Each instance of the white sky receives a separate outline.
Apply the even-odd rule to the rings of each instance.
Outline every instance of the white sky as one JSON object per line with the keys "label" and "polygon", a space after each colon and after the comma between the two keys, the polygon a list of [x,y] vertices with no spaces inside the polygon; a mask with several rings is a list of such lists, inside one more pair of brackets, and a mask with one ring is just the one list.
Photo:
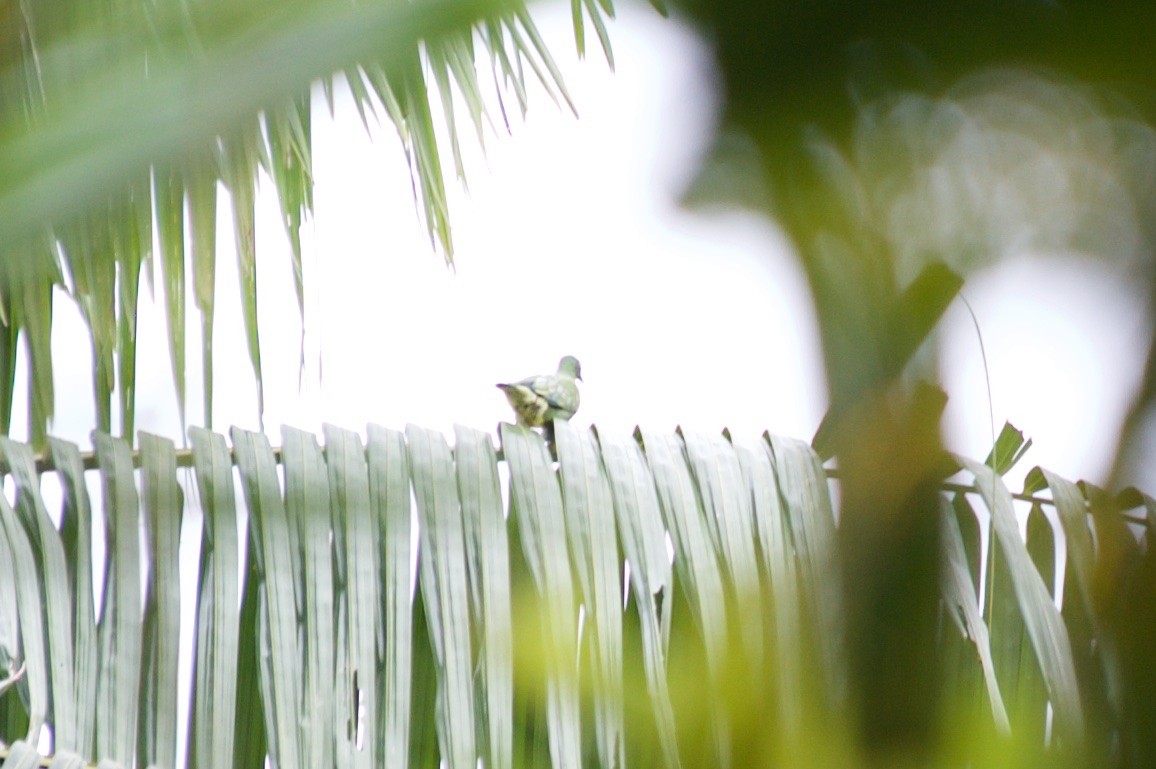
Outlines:
{"label": "white sky", "polygon": [[[347,96],[339,96],[336,120],[315,108],[316,218],[306,226],[307,368],[299,389],[298,347],[300,331],[285,240],[267,178],[258,216],[259,298],[267,399],[265,421],[276,444],[280,423],[317,431],[323,421],[361,430],[368,421],[401,429],[408,421],[449,432],[455,422],[489,430],[512,415],[496,383],[554,369],[560,355],[580,358],[585,379],[576,422],[629,432],[637,423],[658,429],[730,430],[742,438],[770,431],[810,440],[826,405],[815,327],[801,273],[772,225],[743,212],[696,214],[679,209],[676,200],[711,136],[718,111],[709,51],[687,28],[642,6],[624,5],[611,30],[618,70],[611,74],[596,48],[585,63],[574,56],[568,9],[553,3],[535,11],[578,107],[580,120],[533,93],[526,122],[514,118],[512,135],[489,136],[484,156],[463,124],[469,194],[450,184],[457,270],[451,272],[430,249],[415,214],[409,179],[394,131],[388,124],[368,138]],[[974,276],[964,290],[978,317],[988,357],[995,427],[1009,419],[1036,441],[1024,468],[1041,463],[1069,478],[1105,479],[1126,403],[1138,384],[1150,325],[1141,287],[1094,261],[1021,259]],[[982,460],[991,443],[986,380],[972,320],[958,302],[942,324],[943,377],[951,399],[944,425],[949,447]],[[231,233],[221,227],[214,427],[256,425],[255,391],[241,334]],[[89,343],[67,299],[56,305],[57,435],[87,444],[92,417]],[[140,314],[137,427],[180,439],[161,308],[144,289]],[[201,425],[199,372],[189,376],[189,423]],[[189,371],[198,372],[199,337],[190,295]],[[1156,473],[1142,481],[1156,489]]]}

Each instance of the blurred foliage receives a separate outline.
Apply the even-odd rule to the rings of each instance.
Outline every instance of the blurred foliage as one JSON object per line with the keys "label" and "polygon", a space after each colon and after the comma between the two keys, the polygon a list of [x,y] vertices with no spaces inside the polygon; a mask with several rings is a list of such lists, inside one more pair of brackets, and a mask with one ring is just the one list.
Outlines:
{"label": "blurred foliage", "polygon": [[[311,114],[316,83],[330,100],[336,79],[347,81],[363,119],[391,122],[398,132],[412,173],[416,203],[434,244],[452,259],[443,158],[437,135],[445,127],[458,177],[464,174],[457,146],[461,105],[479,140],[494,123],[478,69],[492,69],[502,122],[526,108],[527,78],[538,78],[555,101],[570,98],[522,0],[422,0],[410,3],[327,0],[233,0],[76,2],[11,0],[0,5],[0,328],[0,434],[10,430],[17,353],[22,338],[30,377],[29,435],[41,446],[54,404],[50,335],[55,286],[63,288],[79,306],[92,336],[98,428],[124,435],[134,434],[137,293],[142,276],[163,281],[174,380],[182,418],[185,412],[187,294],[202,320],[204,419],[212,419],[212,373],[218,205],[230,210],[241,282],[244,331],[261,401],[261,359],[257,324],[254,207],[257,174],[268,173],[275,187],[289,240],[299,309],[304,306],[300,227],[312,208]],[[574,15],[576,42],[583,50],[585,24],[592,24],[610,57],[603,17],[614,15],[611,3],[576,2]]]}
{"label": "blurred foliage", "polygon": [[[958,3],[729,0],[721,3],[687,1],[684,6],[714,43],[725,89],[724,136],[745,135],[719,143],[720,172],[708,172],[695,198],[708,197],[711,180],[732,178],[738,165],[725,155],[738,146],[759,181],[742,187],[763,190],[764,210],[782,224],[801,259],[817,306],[832,405],[815,445],[838,459],[841,491],[840,548],[844,574],[853,720],[869,766],[925,765],[953,740],[957,724],[945,716],[943,670],[933,641],[940,624],[937,599],[926,587],[943,567],[934,490],[943,477],[934,366],[926,355],[894,365],[897,339],[923,342],[930,327],[895,322],[897,305],[940,306],[943,298],[920,286],[920,275],[947,265],[963,276],[975,267],[1023,250],[1084,253],[1115,259],[1151,285],[1156,196],[1156,72],[1149,57],[1156,41],[1147,3],[1003,0]],[[1148,767],[1156,761],[1156,726],[1143,702],[1156,701],[1151,623],[1156,585],[1150,552],[1126,571],[1128,578],[1102,577],[1113,589],[1090,606],[1113,715],[1084,727],[1055,710],[1051,742],[1070,760]],[[1127,452],[1156,399],[1152,353],[1144,384],[1120,443]],[[1096,567],[1104,575],[1119,575],[1116,556],[1104,549]],[[1015,620],[1010,627],[990,627],[994,639],[1013,644]],[[1011,562],[992,566],[995,574],[1015,572]],[[1095,690],[1086,664],[1081,685]],[[992,464],[1009,453],[998,446]]]}

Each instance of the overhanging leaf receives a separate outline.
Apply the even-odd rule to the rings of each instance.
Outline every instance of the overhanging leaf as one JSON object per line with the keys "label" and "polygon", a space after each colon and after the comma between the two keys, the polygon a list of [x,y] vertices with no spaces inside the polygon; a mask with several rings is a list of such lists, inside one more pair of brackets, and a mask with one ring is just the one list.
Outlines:
{"label": "overhanging leaf", "polygon": [[996,676],[987,626],[979,612],[978,598],[971,580],[963,541],[954,512],[947,503],[941,508],[941,539],[944,550],[942,589],[951,616],[960,624],[960,628],[974,645],[979,658],[993,718],[998,729],[1004,734],[1009,734],[1011,728],[1006,709]]}

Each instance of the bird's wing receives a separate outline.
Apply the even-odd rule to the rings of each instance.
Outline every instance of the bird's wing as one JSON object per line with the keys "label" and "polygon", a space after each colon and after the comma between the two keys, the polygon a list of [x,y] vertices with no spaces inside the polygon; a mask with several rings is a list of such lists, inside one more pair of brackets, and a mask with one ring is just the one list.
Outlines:
{"label": "bird's wing", "polygon": [[527,386],[548,403],[550,407],[558,410],[573,412],[577,407],[577,389],[573,382],[554,375],[542,375],[523,381]]}

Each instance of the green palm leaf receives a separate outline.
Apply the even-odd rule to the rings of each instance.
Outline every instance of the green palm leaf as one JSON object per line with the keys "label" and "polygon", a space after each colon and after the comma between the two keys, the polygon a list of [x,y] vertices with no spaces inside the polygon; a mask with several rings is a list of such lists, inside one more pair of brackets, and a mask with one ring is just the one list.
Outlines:
{"label": "green palm leaf", "polygon": [[137,750],[138,706],[142,659],[142,556],[140,545],[140,511],[130,448],[127,443],[98,432],[93,436],[103,489],[102,499],[108,528],[109,569],[103,594],[104,600],[100,622],[101,656],[102,663],[98,693],[97,731],[96,748],[99,754],[127,766],[133,763]]}
{"label": "green palm leaf", "polygon": [[577,672],[577,629],[578,599],[573,582],[560,490],[543,439],[531,429],[504,424],[501,428],[502,445],[511,474],[511,515],[517,517],[521,545],[540,603],[542,656],[545,662],[546,716],[551,760],[555,766],[577,766],[581,764],[581,738]]}
{"label": "green palm leaf", "polygon": [[474,706],[475,701],[469,608],[470,593],[467,578],[466,541],[452,456],[444,436],[410,424],[406,431],[419,520],[421,586],[431,640],[438,666],[438,739],[443,759],[451,769],[468,769],[476,764],[477,757]]}
{"label": "green palm leaf", "polygon": [[1010,494],[999,477],[986,465],[965,459],[960,462],[976,478],[976,485],[991,512],[994,538],[1006,563],[1007,573],[1029,638],[1061,732],[1076,750],[1081,749],[1084,738],[1084,719],[1069,638],[1059,613],[1019,534]]}
{"label": "green palm leaf", "polygon": [[[96,435],[107,527],[86,543],[78,534],[87,513],[83,457],[69,444],[52,441],[65,495],[65,514],[58,526],[46,512],[30,447],[7,440],[0,447],[18,490],[18,511],[0,496],[0,657],[14,683],[0,693],[0,740],[37,739],[46,724],[57,734],[56,766],[128,752],[125,760],[165,765],[175,753],[181,688],[191,687],[190,763],[194,766],[356,766],[387,759],[405,766],[474,765],[479,757],[495,766],[740,764],[751,753],[791,765],[850,762],[857,748],[835,708],[847,691],[839,616],[839,554],[825,471],[809,446],[776,436],[736,447],[725,437],[641,432],[642,441],[556,423],[557,465],[540,436],[524,427],[501,426],[505,469],[487,434],[459,426],[453,451],[442,435],[413,425],[403,433],[370,425],[365,443],[353,432],[326,426],[324,450],[313,435],[286,428],[280,454],[259,434],[234,428],[232,453],[222,435],[192,429],[195,489],[204,513],[200,569],[194,585],[177,585],[177,535],[197,525],[181,516],[183,479],[173,443],[146,435],[139,479],[126,442]],[[940,503],[944,648],[973,656],[943,655],[943,666],[960,696],[987,699],[983,712],[960,706],[989,724],[954,749],[982,756],[984,734],[1010,731],[1027,755],[1045,756],[1044,702],[1056,713],[1050,741],[1079,756],[1088,699],[1076,683],[1099,669],[1070,650],[1067,627],[1048,591],[1052,531],[1030,515],[1026,542],[1015,523],[1011,496],[987,465],[961,459],[992,511],[992,547],[1000,559],[982,577],[993,589],[985,623],[956,513],[945,493]],[[1088,531],[1078,486],[1043,472],[1071,540],[1068,574],[1105,566],[1078,539]],[[195,601],[195,667],[189,682],[176,680],[176,612],[182,599]],[[102,547],[110,553],[100,625],[92,625],[91,588],[78,571]],[[7,768],[36,757],[16,744],[0,754]],[[1083,643],[1101,633],[1094,623],[1071,626]],[[412,591],[414,520],[419,548],[416,594]],[[249,523],[238,515],[237,493],[244,495]],[[147,549],[139,548],[142,499]],[[1125,530],[1106,518],[1098,530]],[[629,601],[620,591],[629,574]]]}
{"label": "green palm leaf", "polygon": [[194,768],[211,766],[234,755],[240,630],[237,614],[242,588],[239,576],[239,547],[231,459],[223,436],[192,427],[190,432],[200,505],[203,512],[203,529],[200,567],[198,576],[193,695],[189,748],[189,765]]}

